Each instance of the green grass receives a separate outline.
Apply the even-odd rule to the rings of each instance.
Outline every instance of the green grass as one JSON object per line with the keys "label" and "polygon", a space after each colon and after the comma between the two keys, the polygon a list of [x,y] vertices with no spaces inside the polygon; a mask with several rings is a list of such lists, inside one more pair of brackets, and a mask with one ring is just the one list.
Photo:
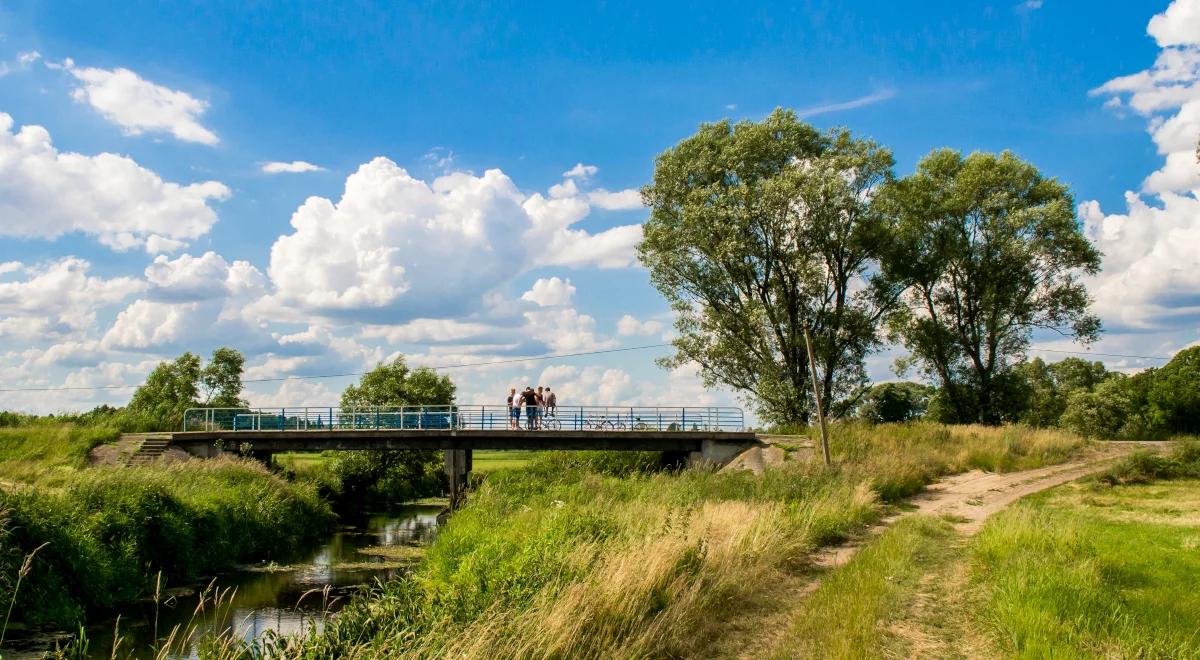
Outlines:
{"label": "green grass", "polygon": [[829,471],[817,461],[790,461],[759,476],[744,472],[719,473],[697,469],[668,474],[657,470],[658,455],[597,452],[546,452],[519,469],[500,470],[489,475],[444,528],[410,578],[386,583],[355,599],[320,633],[301,638],[268,638],[257,651],[314,657],[650,657],[702,655],[722,629],[723,618],[766,592],[813,550],[853,535],[940,475],[975,467],[1003,469],[1042,465],[1069,457],[1082,443],[1072,436],[1019,429],[949,429],[927,423],[879,427],[838,425],[832,441],[839,465]]}
{"label": "green grass", "polygon": [[987,522],[973,546],[973,581],[985,596],[981,621],[991,629],[1003,650],[1016,657],[1200,657],[1200,493],[1200,480],[1184,480],[1113,487],[1092,484],[1074,484],[1030,497]]}
{"label": "green grass", "polygon": [[285,480],[252,461],[227,459],[138,467],[85,467],[87,449],[110,436],[108,431],[43,425],[0,432],[0,474],[23,483],[9,483],[0,488],[0,603],[8,604],[13,598],[14,578],[26,555],[41,546],[16,596],[14,620],[29,624],[72,626],[84,620],[89,612],[107,609],[145,597],[160,570],[171,585],[193,580],[243,561],[285,556],[304,541],[329,527],[333,517],[329,505],[319,498],[313,485]]}
{"label": "green grass", "polygon": [[473,452],[472,471],[481,474],[486,474],[501,470],[517,469],[528,465],[539,453],[535,451],[517,450],[478,450]]}
{"label": "green grass", "polygon": [[885,624],[894,618],[899,609],[909,606],[929,563],[945,560],[951,553],[948,543],[954,534],[951,523],[936,517],[913,515],[900,520],[868,544],[845,565],[831,572],[797,610],[780,644],[770,655],[775,658],[817,657],[846,658],[881,657],[887,641]]}
{"label": "green grass", "polygon": [[24,427],[0,427],[0,479],[27,483],[53,481],[86,466],[88,452],[98,445],[117,440],[120,434],[116,429],[102,427],[98,428],[82,427],[71,424],[55,425],[45,423]]}

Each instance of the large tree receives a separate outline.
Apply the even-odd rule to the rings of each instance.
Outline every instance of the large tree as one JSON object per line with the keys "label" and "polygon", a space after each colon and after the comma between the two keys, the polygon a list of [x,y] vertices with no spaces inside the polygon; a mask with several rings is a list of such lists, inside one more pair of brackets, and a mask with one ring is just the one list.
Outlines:
{"label": "large tree", "polygon": [[641,190],[650,211],[638,257],[650,270],[651,280],[677,312],[675,354],[662,362],[667,367],[696,362],[707,385],[724,384],[742,392],[768,421],[806,422],[811,411],[810,374],[802,329],[808,324],[813,334],[825,407],[864,383],[863,358],[878,345],[877,323],[895,294],[872,276],[874,262],[890,232],[872,203],[874,190],[891,178],[892,157],[889,151],[840,129],[823,134],[788,111],[777,110],[761,122],[721,122],[702,125],[697,133],[657,157],[653,183]]}
{"label": "large tree", "polygon": [[893,319],[892,329],[910,351],[911,361],[942,386],[942,393],[957,422],[1002,422],[1013,383],[1012,367],[1027,347],[1033,330],[1051,330],[1087,343],[1100,333],[1100,320],[1089,312],[1090,299],[1079,276],[1098,272],[1101,256],[1082,233],[1068,188],[1010,153],[975,153],[964,158],[959,152],[947,149],[933,151],[919,163],[917,173],[884,187],[878,205],[894,217],[895,235],[884,260],[884,272],[895,281],[909,286],[908,304]]}

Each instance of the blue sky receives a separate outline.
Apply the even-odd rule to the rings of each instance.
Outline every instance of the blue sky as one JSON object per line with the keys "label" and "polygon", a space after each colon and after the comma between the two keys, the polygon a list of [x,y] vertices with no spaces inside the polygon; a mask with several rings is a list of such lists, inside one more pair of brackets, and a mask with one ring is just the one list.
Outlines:
{"label": "blue sky", "polygon": [[[710,120],[760,118],[778,106],[794,108],[819,127],[846,126],[893,148],[902,175],[933,147],[1014,151],[1072,186],[1084,224],[1109,259],[1092,289],[1110,331],[1096,351],[1160,356],[1197,341],[1198,166],[1183,153],[1200,131],[1200,2],[1083,3],[1034,1],[998,3],[896,2],[677,5],[666,3],[534,4],[286,5],[0,2],[0,112],[10,117],[0,149],[0,266],[0,380],[8,388],[134,384],[162,357],[231,343],[249,354],[252,377],[359,371],[399,351],[421,364],[451,364],[659,343],[669,331],[669,312],[631,257],[643,211],[631,191],[651,178],[654,156]],[[690,370],[666,374],[645,351],[453,372],[466,400],[488,402],[510,383],[553,382],[574,401],[732,402],[730,394],[704,389]],[[0,393],[0,407],[51,410],[126,399],[130,391]],[[259,403],[322,403],[340,392],[344,379],[254,386],[250,398]],[[889,378],[893,349],[870,361],[874,378]],[[267,164],[299,161],[320,169],[267,173]],[[1112,358],[1114,368],[1139,368],[1153,362]],[[1038,338],[1044,348],[1073,348],[1060,340]]]}

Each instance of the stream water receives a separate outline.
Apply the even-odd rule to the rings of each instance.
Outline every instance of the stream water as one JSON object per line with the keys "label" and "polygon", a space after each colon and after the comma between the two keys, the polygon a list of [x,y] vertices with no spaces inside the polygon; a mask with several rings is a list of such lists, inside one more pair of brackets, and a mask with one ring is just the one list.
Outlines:
{"label": "stream water", "polygon": [[[427,543],[436,535],[438,506],[411,506],[388,514],[370,515],[340,527],[322,543],[287,564],[250,567],[218,576],[213,587],[226,594],[220,607],[207,607],[203,613],[195,614],[200,592],[206,585],[193,585],[178,592],[171,589],[156,610],[152,603],[125,608],[120,614],[119,627],[116,616],[88,627],[91,656],[110,658],[115,628],[120,639],[118,657],[153,658],[156,635],[160,643],[176,628],[176,640],[191,632],[190,642],[183,645],[171,658],[195,658],[199,640],[225,630],[249,641],[271,629],[286,634],[304,630],[312,621],[320,625],[322,612],[335,611],[358,586],[398,576],[406,570],[404,561],[361,551]],[[7,640],[3,658],[37,658],[54,646],[54,637]]]}

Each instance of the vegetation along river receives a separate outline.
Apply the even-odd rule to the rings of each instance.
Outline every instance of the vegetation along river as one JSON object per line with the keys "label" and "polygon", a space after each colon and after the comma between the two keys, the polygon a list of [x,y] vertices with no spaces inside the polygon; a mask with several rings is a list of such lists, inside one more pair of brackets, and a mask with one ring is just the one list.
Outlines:
{"label": "vegetation along river", "polygon": [[[220,592],[220,604],[214,608],[210,599],[202,613],[196,614],[196,606],[207,585],[193,585],[180,589],[165,589],[157,610],[152,602],[120,611],[119,623],[116,616],[88,627],[89,656],[108,658],[112,651],[114,628],[120,637],[118,657],[155,658],[154,647],[161,646],[174,630],[177,641],[191,635],[189,642],[176,645],[172,658],[196,657],[201,639],[229,628],[239,637],[249,640],[272,630],[284,634],[301,631],[314,620],[319,627],[323,612],[335,612],[358,586],[400,575],[417,556],[417,547],[431,542],[437,528],[436,517],[442,507],[415,505],[384,514],[370,514],[358,520],[349,520],[321,543],[298,554],[293,563],[250,566],[216,577],[209,595]],[[6,640],[3,658],[36,658],[54,647],[54,637]]]}

